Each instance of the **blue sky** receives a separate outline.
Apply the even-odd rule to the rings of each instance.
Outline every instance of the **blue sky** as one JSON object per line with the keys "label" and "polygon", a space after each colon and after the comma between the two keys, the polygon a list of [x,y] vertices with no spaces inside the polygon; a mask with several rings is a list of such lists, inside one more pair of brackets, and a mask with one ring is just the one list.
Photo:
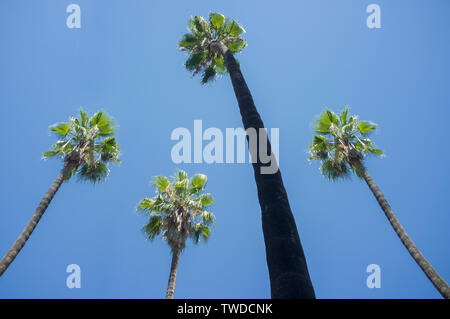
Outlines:
{"label": "blue sky", "polygon": [[[308,164],[306,152],[314,117],[327,106],[337,111],[347,105],[362,118],[380,124],[374,140],[388,155],[383,159],[367,159],[367,167],[386,196],[405,229],[441,276],[450,281],[448,192],[450,172],[446,165],[450,152],[444,137],[448,134],[450,66],[449,1],[237,1],[91,1],[11,1],[0,2],[0,136],[0,179],[0,253],[2,257],[22,230],[60,170],[61,161],[40,159],[42,154],[55,140],[48,132],[48,126],[76,114],[80,107],[91,113],[103,107],[118,123],[117,137],[122,146],[122,165],[112,167],[108,181],[94,186],[74,180],[63,185],[25,247],[0,280],[0,298],[164,298],[170,266],[170,250],[164,241],[147,242],[140,230],[146,220],[133,211],[139,200],[154,193],[149,183],[154,175],[171,175],[180,167],[191,175],[198,172],[208,175],[207,190],[215,196],[216,230],[208,244],[188,245],[181,257],[175,294],[177,298],[270,298],[270,292],[256,188],[250,164],[174,164],[171,159],[171,131],[179,126],[193,130],[194,119],[202,119],[204,127],[236,128],[242,125],[230,80],[226,76],[204,87],[184,69],[185,56],[176,46],[192,14],[205,15],[214,10],[236,19],[245,27],[248,46],[237,58],[267,128],[280,128],[280,166],[305,253],[314,287],[318,298],[436,298],[440,296],[399,241],[365,183],[359,179],[331,184],[320,176],[317,163]],[[82,29],[68,29],[66,7],[73,2],[81,6]],[[373,2],[381,6],[382,29],[368,29],[366,7]],[[74,263],[81,266],[81,289],[66,288],[66,266]],[[381,289],[368,289],[366,267],[375,263],[381,266]]]}

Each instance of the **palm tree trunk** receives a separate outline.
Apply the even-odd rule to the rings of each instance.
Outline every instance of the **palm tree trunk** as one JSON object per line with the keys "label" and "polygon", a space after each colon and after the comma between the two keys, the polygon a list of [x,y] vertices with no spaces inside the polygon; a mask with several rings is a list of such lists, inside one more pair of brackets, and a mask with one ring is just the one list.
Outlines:
{"label": "palm tree trunk", "polygon": [[[259,202],[261,207],[263,232],[266,250],[266,257],[269,273],[272,298],[294,298],[315,299],[315,294],[309,274],[306,261],[294,218],[290,207],[286,191],[284,187],[280,170],[273,174],[261,174],[261,168],[268,165],[261,162],[259,153],[260,139],[263,139],[263,143],[267,142],[267,154],[271,155],[271,146],[266,134],[260,134],[260,128],[264,128],[264,125],[254,103],[252,96],[239,67],[233,55],[222,42],[214,42],[211,48],[224,57],[226,66],[230,76],[239,107],[243,123],[245,129],[252,128],[256,129],[257,139],[256,162],[252,164],[258,193]],[[277,160],[272,156],[272,160]]]}
{"label": "palm tree trunk", "polygon": [[398,220],[384,196],[383,194],[366,169],[361,161],[356,161],[354,164],[359,172],[363,177],[365,181],[374,195],[384,213],[388,219],[394,230],[412,257],[443,297],[449,300],[450,296],[450,288],[443,278],[439,275],[429,262],[425,258],[407,234]]}
{"label": "palm tree trunk", "polygon": [[28,223],[20,235],[5,256],[1,259],[0,264],[0,276],[4,273],[16,257],[25,244],[43,215],[52,199],[67,176],[71,173],[73,166],[70,162],[68,162],[58,176],[42,199],[39,205],[32,216]]}
{"label": "palm tree trunk", "polygon": [[181,251],[181,249],[175,249],[172,254],[172,258],[170,274],[169,278],[167,291],[166,295],[166,299],[174,299],[175,286],[176,282],[177,272],[179,259]]}

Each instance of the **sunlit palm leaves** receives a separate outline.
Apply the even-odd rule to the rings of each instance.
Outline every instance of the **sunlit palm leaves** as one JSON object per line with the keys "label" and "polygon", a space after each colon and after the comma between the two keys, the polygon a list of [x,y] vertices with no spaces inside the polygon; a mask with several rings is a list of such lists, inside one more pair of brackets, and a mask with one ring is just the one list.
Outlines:
{"label": "sunlit palm leaves", "polygon": [[352,116],[348,114],[349,109],[345,108],[339,115],[328,109],[321,114],[315,124],[314,129],[317,134],[313,136],[313,139],[309,146],[310,155],[309,160],[317,160],[321,161],[321,165],[320,169],[323,175],[331,180],[335,180],[342,177],[347,177],[352,170],[357,173],[354,165],[349,164],[348,155],[349,148],[354,148],[363,155],[371,155],[383,156],[383,150],[376,148],[374,142],[368,138],[369,134],[377,128],[376,124],[366,121],[359,121],[358,117],[354,115]]}
{"label": "sunlit palm leaves", "polygon": [[[184,248],[184,243],[177,242],[190,236],[197,244],[202,237],[206,242],[211,235],[211,226],[214,227],[214,215],[205,209],[214,203],[214,199],[212,195],[208,193],[204,193],[207,177],[202,174],[196,174],[193,178],[189,179],[185,171],[179,170],[172,180],[162,175],[155,178],[153,182],[156,188],[156,196],[152,198],[145,198],[139,202],[137,209],[148,216],[149,220],[143,229],[148,238],[152,240],[159,235],[168,240],[169,246],[179,245]],[[183,231],[185,234],[178,234]]]}
{"label": "sunlit palm leaves", "polygon": [[202,83],[204,84],[215,79],[217,74],[225,74],[227,71],[224,62],[224,57],[218,55],[212,51],[210,46],[213,41],[220,41],[233,53],[239,53],[246,45],[246,41],[240,35],[246,31],[236,21],[230,19],[219,13],[210,13],[208,21],[200,16],[193,16],[189,21],[188,28],[190,32],[184,35],[178,44],[180,49],[187,52],[189,55],[185,63],[186,69],[195,75],[202,71]]}
{"label": "sunlit palm leaves", "polygon": [[106,178],[109,174],[108,163],[113,162],[119,162],[120,147],[113,135],[115,131],[112,121],[108,115],[102,111],[95,113],[91,118],[81,109],[79,118],[74,117],[70,118],[68,122],[59,123],[50,127],[51,132],[57,135],[59,139],[52,147],[52,149],[44,153],[44,158],[59,157],[64,158],[72,152],[77,152],[80,160],[74,166],[72,172],[67,179],[74,175],[78,175],[81,180],[87,180],[96,183]]}

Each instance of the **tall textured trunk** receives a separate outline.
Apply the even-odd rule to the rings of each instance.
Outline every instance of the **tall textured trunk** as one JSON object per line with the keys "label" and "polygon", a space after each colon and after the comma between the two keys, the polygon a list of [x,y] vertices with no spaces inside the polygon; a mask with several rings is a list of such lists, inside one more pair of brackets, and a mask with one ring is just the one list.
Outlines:
{"label": "tall textured trunk", "polygon": [[355,161],[354,164],[358,171],[363,177],[365,181],[374,195],[384,213],[401,241],[417,264],[418,264],[425,274],[444,298],[449,299],[450,297],[450,288],[443,278],[435,270],[422,254],[407,234],[395,215],[383,194],[366,169],[361,161]]}
{"label": "tall textured trunk", "polygon": [[70,162],[67,162],[62,170],[50,188],[44,196],[41,201],[28,223],[20,235],[5,256],[1,259],[0,264],[0,276],[4,273],[16,257],[25,244],[43,215],[52,199],[65,179],[69,175],[72,170],[73,166]]}
{"label": "tall textured trunk", "polygon": [[172,254],[172,258],[171,267],[167,290],[166,299],[174,299],[175,286],[176,282],[177,272],[179,259],[181,251],[181,249],[175,249]]}
{"label": "tall textured trunk", "polygon": [[[266,251],[266,258],[269,272],[272,298],[298,298],[311,299],[316,298],[309,274],[306,261],[294,218],[290,207],[286,191],[284,187],[281,174],[279,170],[272,174],[261,174],[261,168],[268,165],[262,163],[259,155],[260,139],[263,143],[267,142],[267,155],[271,155],[271,146],[265,133],[261,134],[259,129],[265,127],[254,103],[252,96],[239,67],[233,55],[222,42],[212,42],[212,49],[224,56],[226,66],[230,76],[239,107],[243,123],[245,129],[254,128],[257,134],[256,161],[253,165],[254,173],[262,216],[262,225]],[[272,161],[277,160],[272,156]]]}

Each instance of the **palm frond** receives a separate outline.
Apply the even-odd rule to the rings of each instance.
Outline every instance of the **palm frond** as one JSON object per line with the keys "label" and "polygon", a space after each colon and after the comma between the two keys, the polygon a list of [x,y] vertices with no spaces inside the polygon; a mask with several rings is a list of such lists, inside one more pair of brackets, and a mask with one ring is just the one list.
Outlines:
{"label": "palm frond", "polygon": [[184,34],[182,38],[179,42],[178,44],[180,48],[186,49],[190,49],[196,45],[200,44],[198,40],[200,39],[191,33],[186,33],[188,34]]}
{"label": "palm frond", "polygon": [[215,30],[220,30],[224,24],[225,20],[225,16],[219,13],[210,13],[209,20],[212,28],[217,29]]}
{"label": "palm frond", "polygon": [[207,176],[203,174],[195,174],[193,178],[191,180],[191,187],[194,189],[202,189],[205,185],[207,181]]}
{"label": "palm frond", "polygon": [[201,223],[202,223],[209,226],[210,225],[212,225],[215,230],[215,222],[214,220],[215,218],[213,213],[206,211],[202,211],[200,215],[201,217]]}
{"label": "palm frond", "polygon": [[340,114],[339,117],[341,125],[346,125],[348,120],[347,120],[349,109],[348,107],[347,107],[343,109]]}
{"label": "palm frond", "polygon": [[112,135],[115,131],[115,129],[111,119],[104,111],[100,111],[95,114],[89,119],[89,128],[91,128],[92,129],[95,125],[98,129],[98,136],[103,136],[103,137]]}
{"label": "palm frond", "polygon": [[191,231],[191,236],[194,241],[195,244],[199,243],[201,238],[203,238],[205,242],[207,242],[211,234],[211,230],[209,226],[202,223],[197,223],[192,226]]}
{"label": "palm frond", "polygon": [[314,127],[314,129],[317,133],[327,135],[332,134],[332,132],[330,129],[332,126],[332,124],[337,125],[339,125],[339,121],[337,115],[332,111],[328,109],[327,109],[322,113],[321,113]]}
{"label": "palm frond", "polygon": [[87,128],[87,123],[88,125],[89,118],[88,114],[81,109],[80,108],[80,113],[81,125],[86,128]]}
{"label": "palm frond", "polygon": [[192,72],[196,71],[199,67],[202,67],[203,62],[206,57],[208,52],[206,51],[197,51],[192,53],[191,53],[185,63],[185,66],[187,70]]}
{"label": "palm frond", "polygon": [[143,198],[139,203],[137,207],[137,211],[142,212],[148,214],[152,212],[155,202],[155,200],[150,198]]}
{"label": "palm frond", "polygon": [[65,138],[69,132],[70,130],[70,128],[68,124],[64,122],[63,123],[59,123],[52,126],[50,128],[51,131],[56,134],[60,137]]}
{"label": "palm frond", "polygon": [[53,144],[51,150],[44,152],[43,158],[49,158],[59,156],[59,157],[63,157],[65,156],[73,150],[72,139],[68,139],[66,140],[60,140]]}
{"label": "palm frond", "polygon": [[100,153],[100,158],[104,163],[111,162],[120,162],[119,157],[118,159],[120,152],[120,146],[117,142],[115,137],[107,137],[101,141],[101,143],[97,148],[96,150]]}
{"label": "palm frond", "polygon": [[321,173],[328,179],[332,181],[335,181],[340,178],[344,178],[349,177],[349,171],[346,162],[342,159],[334,160],[336,159],[330,158],[329,158],[322,163],[320,169]]}
{"label": "palm frond", "polygon": [[154,240],[161,232],[163,228],[163,220],[161,216],[157,216],[153,215],[154,216],[150,216],[149,221],[143,228],[143,230],[149,240]]}
{"label": "palm frond", "polygon": [[96,183],[100,182],[106,179],[109,174],[109,170],[107,166],[102,162],[98,160],[96,160],[92,162],[88,161],[85,161],[82,165],[78,173],[79,180],[84,181],[89,181],[95,184]]}
{"label": "palm frond", "polygon": [[205,68],[204,69],[201,83],[204,84],[206,84],[213,81],[216,77],[217,73],[214,66],[209,66]]}
{"label": "palm frond", "polygon": [[360,121],[358,125],[358,129],[361,135],[364,136],[375,130],[376,130],[377,126],[375,123],[372,123],[368,121]]}
{"label": "palm frond", "polygon": [[214,197],[209,193],[206,193],[199,196],[199,199],[203,208],[209,206],[213,205],[215,200],[214,201]]}
{"label": "palm frond", "polygon": [[158,192],[163,193],[165,193],[167,189],[170,184],[170,180],[165,176],[161,175],[159,176],[158,176],[154,179],[153,184],[157,186],[157,188]]}
{"label": "palm frond", "polygon": [[333,149],[333,148],[332,144],[328,141],[326,137],[319,135],[314,135],[313,139],[310,143],[309,147],[309,151],[311,155],[308,160],[310,161],[315,160],[323,160],[327,159],[330,153]]}

